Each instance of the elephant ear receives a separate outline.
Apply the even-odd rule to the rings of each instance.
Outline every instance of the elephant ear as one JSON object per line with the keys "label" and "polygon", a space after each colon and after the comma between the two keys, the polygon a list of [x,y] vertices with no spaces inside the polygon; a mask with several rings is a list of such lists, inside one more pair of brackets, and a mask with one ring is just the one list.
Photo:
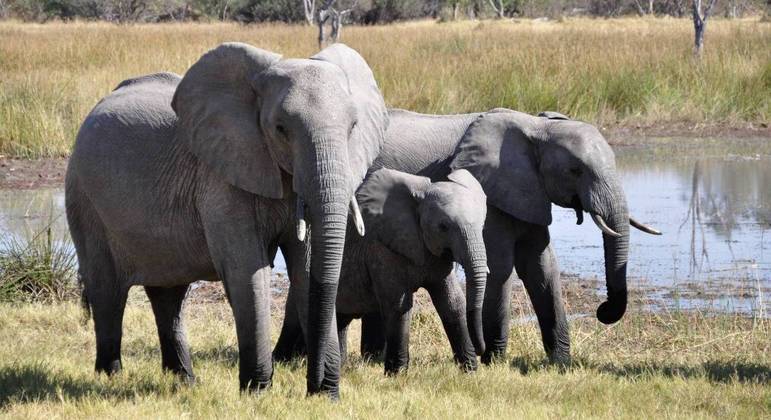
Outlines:
{"label": "elephant ear", "polygon": [[487,203],[523,221],[545,226],[551,224],[551,204],[539,175],[534,141],[528,125],[534,117],[516,112],[496,112],[484,114],[471,124],[458,145],[451,166],[452,170],[466,169],[478,180],[487,196]]}
{"label": "elephant ear", "polygon": [[178,139],[186,142],[191,152],[229,183],[241,189],[269,198],[285,198],[289,193],[283,185],[281,172],[276,162],[272,157],[258,124],[257,95],[250,83],[254,76],[268,68],[280,59],[280,55],[241,43],[224,43],[203,55],[187,72],[177,88],[171,104],[178,117]]}
{"label": "elephant ear", "polygon": [[431,184],[430,179],[384,168],[371,173],[362,184],[357,193],[357,199],[359,203],[367,231],[367,236],[379,241],[394,252],[408,258],[414,265],[423,265],[425,261],[426,248],[422,238],[418,210],[419,200]]}
{"label": "elephant ear", "polygon": [[570,120],[570,118],[563,114],[557,112],[551,111],[545,111],[538,114],[538,117],[541,117],[546,118],[552,120]]}
{"label": "elephant ear", "polygon": [[368,64],[356,51],[341,43],[336,43],[326,48],[311,58],[317,60],[328,62],[339,66],[347,76],[349,92],[357,111],[357,122],[351,133],[349,141],[349,155],[351,171],[355,181],[354,188],[361,182],[375,158],[379,155],[383,144],[385,133],[389,120],[386,106],[373,74]]}

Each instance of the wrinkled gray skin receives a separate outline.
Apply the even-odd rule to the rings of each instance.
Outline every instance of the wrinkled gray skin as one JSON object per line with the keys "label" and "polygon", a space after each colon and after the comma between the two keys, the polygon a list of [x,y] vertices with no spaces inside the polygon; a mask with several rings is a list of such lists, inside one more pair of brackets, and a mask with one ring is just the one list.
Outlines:
{"label": "wrinkled gray skin", "polygon": [[[351,320],[366,314],[377,313],[383,316],[385,340],[385,372],[390,375],[408,367],[409,322],[413,293],[422,287],[427,290],[441,319],[452,348],[455,361],[465,370],[476,370],[476,354],[470,331],[481,341],[482,306],[487,275],[487,264],[482,232],[486,215],[486,198],[477,180],[467,170],[458,170],[448,175],[448,181],[431,183],[430,179],[381,168],[367,177],[357,193],[367,231],[366,237],[348,236],[337,299],[337,317],[341,354],[346,355],[346,331]],[[287,304],[287,318],[273,356],[284,361],[293,354],[295,342],[302,335],[294,312],[295,288],[293,284]],[[461,263],[467,274],[466,297],[453,273],[453,261]]]}
{"label": "wrinkled gray skin", "polygon": [[[498,109],[487,113],[443,116],[424,115],[400,110],[390,110],[391,119],[383,151],[372,168],[387,167],[428,177],[435,181],[443,180],[453,170],[465,168],[479,180],[488,198],[488,209],[484,235],[490,269],[484,302],[484,353],[481,361],[486,363],[505,354],[508,337],[512,280],[518,275],[528,292],[540,325],[544,347],[552,362],[565,363],[570,360],[569,332],[562,300],[558,265],[550,241],[548,226],[551,222],[550,204],[575,209],[580,223],[584,212],[601,217],[618,236],[603,233],[608,299],[597,310],[597,318],[606,325],[618,321],[625,312],[627,300],[626,272],[630,219],[625,197],[615,166],[614,153],[596,127],[551,112],[533,116],[508,110]],[[375,353],[382,342],[375,331],[383,327],[376,325],[377,316],[364,318],[363,333],[363,350]]]}
{"label": "wrinkled gray skin", "polygon": [[[144,285],[153,308],[159,332],[164,367],[192,380],[193,374],[180,311],[189,283],[199,279],[222,280],[235,317],[239,348],[240,388],[257,390],[270,386],[273,373],[270,346],[270,266],[278,246],[285,253],[292,276],[305,277],[307,245],[312,246],[309,284],[311,299],[301,310],[309,311],[307,330],[309,346],[308,392],[338,393],[339,354],[334,319],[334,305],[346,231],[349,202],[381,146],[388,115],[369,67],[356,52],[339,43],[308,59],[282,59],[279,55],[239,43],[225,43],[202,56],[182,78],[165,72],[125,81],[91,111],[80,129],[66,177],[66,202],[68,222],[77,251],[85,299],[93,314],[97,342],[96,371],[111,373],[119,371],[123,311],[130,286]],[[296,240],[294,217],[297,198],[305,202],[305,216],[311,224],[311,239],[307,243]]]}

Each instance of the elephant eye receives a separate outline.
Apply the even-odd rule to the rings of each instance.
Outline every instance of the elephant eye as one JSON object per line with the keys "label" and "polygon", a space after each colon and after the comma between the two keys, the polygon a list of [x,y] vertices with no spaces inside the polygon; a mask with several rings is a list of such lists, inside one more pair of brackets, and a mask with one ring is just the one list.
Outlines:
{"label": "elephant eye", "polygon": [[446,232],[449,230],[449,226],[444,222],[440,222],[438,225],[438,229],[442,232]]}
{"label": "elephant eye", "polygon": [[352,133],[357,124],[357,123],[358,122],[354,121],[351,126],[349,130],[349,134],[348,132],[349,138]]}
{"label": "elephant eye", "polygon": [[571,168],[570,171],[570,173],[576,176],[580,176],[582,171],[581,170],[580,168]]}
{"label": "elephant eye", "polygon": [[276,131],[281,134],[285,136],[287,135],[286,130],[284,126],[282,125],[277,125],[276,127]]}

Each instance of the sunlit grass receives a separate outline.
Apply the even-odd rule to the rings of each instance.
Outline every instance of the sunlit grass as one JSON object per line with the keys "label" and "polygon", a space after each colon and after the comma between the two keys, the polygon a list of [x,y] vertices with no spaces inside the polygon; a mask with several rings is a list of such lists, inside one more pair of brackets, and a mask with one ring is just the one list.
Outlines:
{"label": "sunlit grass", "polygon": [[[422,310],[413,318],[411,344],[412,365],[406,374],[392,379],[382,375],[382,365],[364,363],[355,356],[357,330],[350,331],[351,358],[343,373],[341,402],[333,404],[319,398],[305,398],[305,364],[277,365],[274,388],[261,396],[239,395],[237,388],[237,347],[232,315],[226,303],[190,304],[186,309],[194,366],[200,382],[194,387],[179,386],[171,375],[161,373],[157,335],[149,306],[138,292],[126,311],[123,347],[124,372],[111,379],[93,374],[94,339],[91,325],[82,325],[82,313],[75,303],[48,306],[35,304],[0,304],[0,411],[12,417],[27,418],[75,417],[166,418],[174,417],[343,418],[447,418],[668,417],[768,418],[771,413],[771,344],[768,320],[755,321],[730,315],[630,313],[621,323],[609,328],[588,317],[571,322],[575,365],[565,372],[544,365],[539,335],[534,322],[513,326],[507,361],[483,368],[473,374],[463,374],[453,366],[448,345],[435,314]],[[274,318],[274,337],[279,319]]]}
{"label": "sunlit grass", "polygon": [[[430,113],[455,113],[505,107],[532,112],[555,110],[604,126],[688,123],[729,126],[768,122],[771,115],[771,26],[756,19],[709,21],[703,62],[697,65],[692,58],[692,23],[687,19],[624,19],[570,19],[560,22],[510,21],[463,22],[442,24],[425,21],[386,26],[345,27],[343,41],[360,51],[371,65],[389,105]],[[67,156],[80,123],[95,103],[125,78],[165,70],[183,73],[202,53],[223,41],[242,41],[289,56],[305,57],[317,52],[315,28],[280,24],[240,25],[233,23],[203,24],[116,25],[104,23],[28,24],[0,21],[0,153],[23,157]]]}

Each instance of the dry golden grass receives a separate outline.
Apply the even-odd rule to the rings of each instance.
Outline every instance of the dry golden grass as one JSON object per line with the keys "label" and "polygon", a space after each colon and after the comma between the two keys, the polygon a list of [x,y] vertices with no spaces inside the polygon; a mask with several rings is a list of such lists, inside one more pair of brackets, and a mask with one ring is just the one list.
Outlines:
{"label": "dry golden grass", "polygon": [[[710,21],[706,37],[706,52],[702,65],[695,65],[692,56],[692,23],[686,19],[588,19],[570,19],[562,22],[506,21],[463,22],[444,24],[424,21],[385,26],[344,28],[343,41],[360,51],[372,67],[389,105],[423,112],[452,113],[506,107],[529,112],[555,110],[602,125],[652,125],[686,122],[727,125],[768,122],[771,110],[771,25],[755,19]],[[0,153],[23,157],[60,156],[68,154],[80,123],[97,101],[125,78],[163,70],[183,73],[202,53],[223,41],[242,41],[289,56],[306,57],[316,52],[315,31],[312,27],[270,24],[244,26],[232,23],[202,24],[114,25],[105,23],[33,24],[0,21]]]}
{"label": "dry golden grass", "polygon": [[[335,405],[322,398],[305,398],[305,366],[301,363],[277,366],[272,389],[261,396],[239,395],[237,388],[237,347],[231,311],[225,303],[191,304],[186,309],[194,366],[200,383],[193,387],[180,386],[171,375],[162,373],[157,335],[148,303],[135,299],[129,305],[124,322],[123,358],[125,370],[115,378],[93,375],[94,336],[91,325],[83,326],[78,305],[0,304],[0,416],[15,418],[244,418],[557,418],[769,418],[771,414],[771,343],[768,320],[754,321],[736,316],[676,313],[648,314],[633,310],[619,323],[609,328],[588,317],[570,322],[575,364],[565,372],[543,365],[543,353],[536,324],[529,321],[512,327],[507,361],[481,368],[474,374],[462,374],[452,363],[449,346],[434,311],[421,310],[413,317],[410,371],[395,378],[383,377],[382,365],[364,363],[355,355],[357,331],[350,331],[350,362],[343,371],[342,400]],[[273,319],[275,336],[279,319]]]}

